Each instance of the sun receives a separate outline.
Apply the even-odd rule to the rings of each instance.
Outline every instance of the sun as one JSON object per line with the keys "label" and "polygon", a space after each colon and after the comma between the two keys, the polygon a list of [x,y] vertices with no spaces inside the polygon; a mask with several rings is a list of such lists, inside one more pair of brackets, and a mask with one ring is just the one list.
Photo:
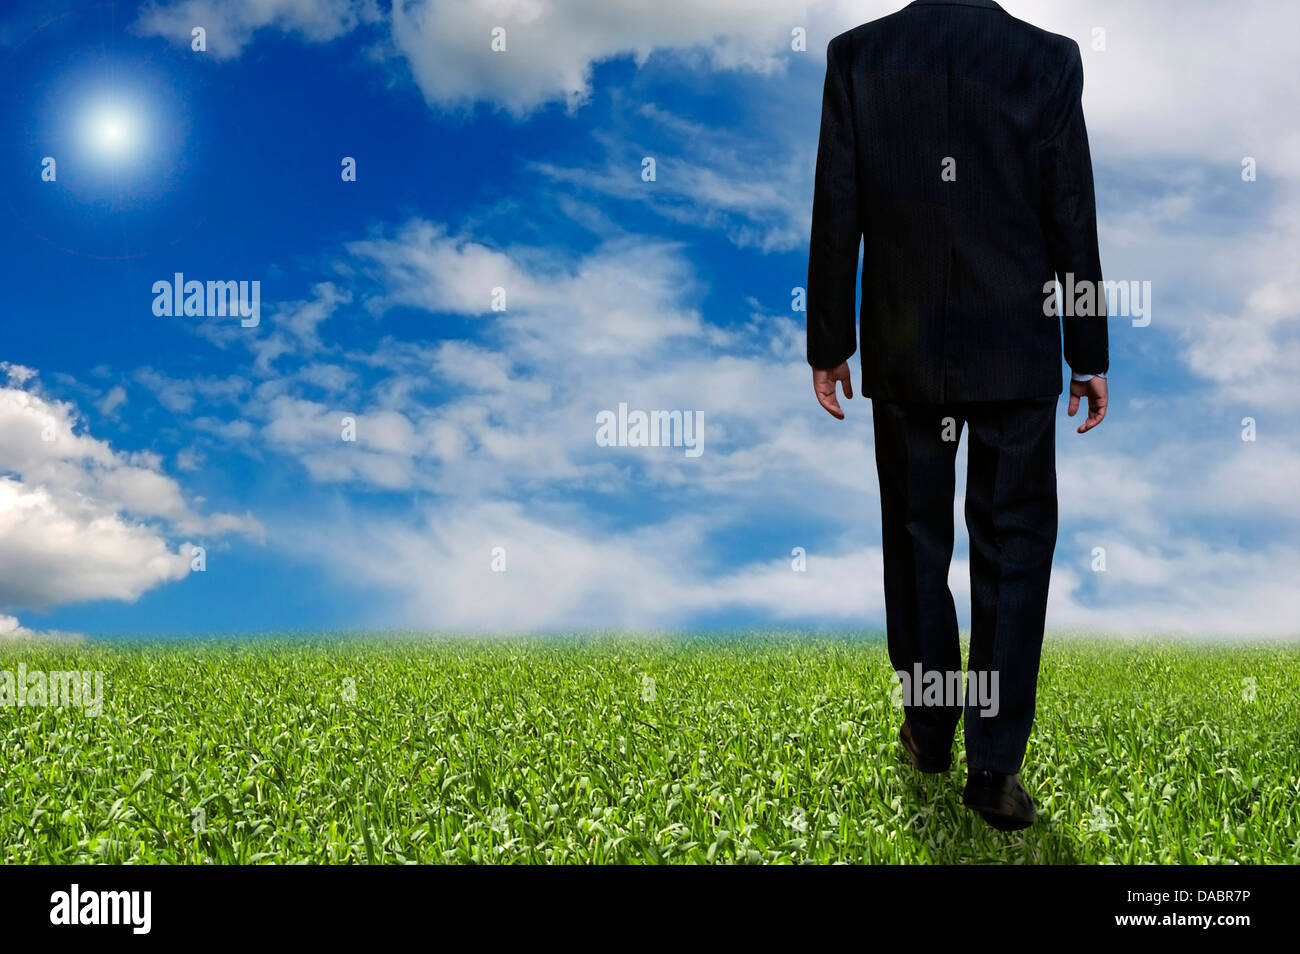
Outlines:
{"label": "sun", "polygon": [[141,137],[141,125],[136,114],[128,105],[112,103],[96,105],[88,111],[87,130],[87,139],[96,152],[107,158],[119,159],[127,157],[135,151]]}

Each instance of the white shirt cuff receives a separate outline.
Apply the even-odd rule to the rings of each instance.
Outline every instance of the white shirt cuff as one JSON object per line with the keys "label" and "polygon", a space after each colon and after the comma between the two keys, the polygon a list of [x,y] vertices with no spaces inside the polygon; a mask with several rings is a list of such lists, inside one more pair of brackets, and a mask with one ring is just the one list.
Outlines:
{"label": "white shirt cuff", "polygon": [[1094,377],[1099,377],[1105,379],[1107,375],[1105,372],[1094,375],[1095,374],[1080,374],[1072,371],[1072,380],[1076,382],[1082,383],[1086,382]]}

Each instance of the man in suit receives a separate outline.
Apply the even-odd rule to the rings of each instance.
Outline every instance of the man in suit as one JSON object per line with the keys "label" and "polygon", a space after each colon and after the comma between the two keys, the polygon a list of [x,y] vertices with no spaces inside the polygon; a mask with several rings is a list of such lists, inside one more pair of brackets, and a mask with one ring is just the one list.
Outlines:
{"label": "man in suit", "polygon": [[[1062,391],[1061,344],[1071,373],[1069,416],[1086,400],[1088,412],[1079,434],[1102,422],[1107,402],[1108,343],[1090,156],[1081,105],[1082,67],[1078,43],[1014,19],[992,0],[919,0],[900,11],[837,36],[828,45],[809,257],[807,354],[818,400],[835,418],[843,419],[835,383],[853,397],[848,359],[858,348],[854,317],[859,249],[862,245],[861,393],[871,399],[881,500],[887,632],[890,660],[899,674],[947,677],[961,669],[956,611],[947,580],[954,542],[955,457],[962,428],[969,430],[965,516],[970,538],[971,637],[966,694],[906,692],[900,739],[915,767],[928,773],[948,770],[955,727],[963,718],[968,770],[963,802],[1000,831],[1028,827],[1037,813],[1019,778],[1033,719],[1057,516],[1054,432],[1057,400]],[[1093,286],[1092,299],[1056,303],[1053,288]],[[970,690],[977,679],[998,696],[992,705],[974,706]]]}

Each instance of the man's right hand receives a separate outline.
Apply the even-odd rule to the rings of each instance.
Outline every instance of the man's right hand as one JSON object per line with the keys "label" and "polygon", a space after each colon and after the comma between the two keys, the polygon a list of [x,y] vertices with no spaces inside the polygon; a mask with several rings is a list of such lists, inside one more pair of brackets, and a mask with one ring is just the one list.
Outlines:
{"label": "man's right hand", "polygon": [[1070,381],[1070,395],[1067,414],[1072,417],[1078,412],[1081,398],[1085,398],[1088,406],[1087,419],[1077,428],[1077,433],[1084,433],[1102,422],[1106,414],[1108,399],[1108,387],[1106,378],[1095,375],[1086,382]]}

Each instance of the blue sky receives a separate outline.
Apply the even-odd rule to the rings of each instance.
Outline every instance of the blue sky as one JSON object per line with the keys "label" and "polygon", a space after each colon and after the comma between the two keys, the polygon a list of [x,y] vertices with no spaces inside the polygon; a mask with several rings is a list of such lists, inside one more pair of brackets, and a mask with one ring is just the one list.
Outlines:
{"label": "blue sky", "polygon": [[[0,31],[6,224],[0,235],[9,276],[0,383],[0,629],[113,635],[355,628],[483,630],[772,626],[880,628],[879,509],[867,402],[855,399],[839,424],[815,404],[790,290],[803,284],[825,45],[836,33],[896,8],[882,3],[539,3],[519,8],[483,3],[185,3],[8,7]],[[1300,360],[1298,72],[1287,44],[1300,24],[1292,4],[1004,3],[1007,11],[1081,42],[1106,277],[1153,282],[1151,325],[1112,319],[1111,417],[1084,438],[1061,413],[1058,458],[1062,505],[1049,628],[1114,632],[1295,633],[1300,442],[1290,385]],[[260,281],[261,323],[244,329],[236,317],[156,317],[151,286],[179,271],[188,279]],[[703,412],[706,451],[598,446],[595,415],[619,406]],[[960,498],[953,591],[965,601],[965,550]],[[117,114],[127,141],[115,155],[95,132]],[[342,157],[357,159],[357,182],[340,181]],[[192,544],[206,548],[206,570],[191,572]],[[493,26],[505,27],[506,51],[489,50]],[[205,27],[207,50],[190,49],[192,26]],[[792,29],[807,30],[807,52],[791,50]],[[357,441],[341,440],[342,418],[355,418]],[[40,179],[45,156],[58,162],[55,182]],[[1257,180],[1241,180],[1245,156],[1257,160]],[[641,180],[645,156],[656,159],[656,181]],[[806,571],[791,568],[793,548],[807,551]],[[506,310],[492,310],[492,289],[505,289]],[[1255,441],[1242,441],[1244,417],[1256,420]]]}

